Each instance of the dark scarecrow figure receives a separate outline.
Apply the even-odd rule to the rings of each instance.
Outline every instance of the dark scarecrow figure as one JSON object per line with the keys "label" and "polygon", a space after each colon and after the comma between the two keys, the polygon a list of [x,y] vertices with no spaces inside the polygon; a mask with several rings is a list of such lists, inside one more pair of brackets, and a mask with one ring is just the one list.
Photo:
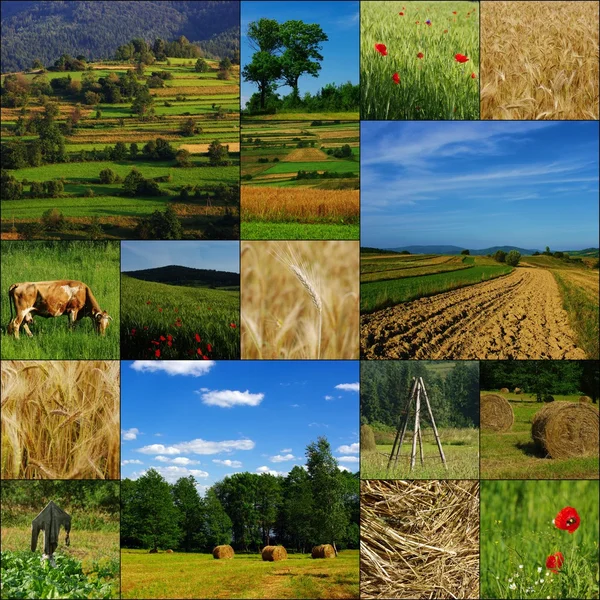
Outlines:
{"label": "dark scarecrow figure", "polygon": [[58,546],[59,532],[62,524],[66,532],[66,537],[65,542],[68,547],[70,544],[71,515],[69,515],[51,500],[47,505],[35,518],[32,522],[32,532],[31,551],[35,552],[40,531],[44,531],[44,551],[42,556],[42,560],[47,560],[53,567],[57,566],[52,555]]}

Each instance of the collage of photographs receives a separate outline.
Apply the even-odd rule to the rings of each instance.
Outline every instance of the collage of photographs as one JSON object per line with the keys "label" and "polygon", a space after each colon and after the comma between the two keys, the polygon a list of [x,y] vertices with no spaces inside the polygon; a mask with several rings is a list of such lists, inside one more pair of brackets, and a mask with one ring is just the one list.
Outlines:
{"label": "collage of photographs", "polygon": [[0,124],[1,599],[598,599],[600,586],[599,81],[599,0],[302,0],[274,2],[265,0],[1,0]]}

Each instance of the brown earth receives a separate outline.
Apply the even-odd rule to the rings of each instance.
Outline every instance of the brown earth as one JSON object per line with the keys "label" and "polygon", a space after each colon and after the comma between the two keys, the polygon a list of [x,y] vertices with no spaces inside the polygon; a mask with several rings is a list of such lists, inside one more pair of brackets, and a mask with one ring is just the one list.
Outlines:
{"label": "brown earth", "polygon": [[545,269],[519,268],[507,276],[456,290],[402,304],[361,317],[361,354],[365,359],[586,359],[585,351],[576,346],[574,333],[568,324],[567,313],[563,308],[557,285],[551,273]]}
{"label": "brown earth", "polygon": [[[209,144],[181,144],[178,148],[187,150],[193,154],[204,153],[208,152]],[[223,146],[224,145],[229,147],[229,151],[234,152],[239,152],[240,148],[239,142],[223,142]]]}
{"label": "brown earth", "polygon": [[296,149],[291,151],[286,157],[282,159],[282,162],[301,162],[328,161],[328,155],[316,148],[305,148],[303,149]]}

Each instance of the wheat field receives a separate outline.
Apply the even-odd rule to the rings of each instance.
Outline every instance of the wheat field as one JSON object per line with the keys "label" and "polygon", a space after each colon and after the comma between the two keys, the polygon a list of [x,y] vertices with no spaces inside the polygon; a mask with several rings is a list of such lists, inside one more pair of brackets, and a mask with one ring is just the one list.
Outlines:
{"label": "wheat field", "polygon": [[599,36],[598,31],[599,5],[598,1],[528,1],[506,2],[481,2],[481,119],[514,119],[589,120],[598,119],[599,56],[598,51]]}
{"label": "wheat field", "polygon": [[241,242],[242,292],[241,303],[242,325],[241,349],[243,359],[358,359],[359,285],[357,276],[359,265],[359,243],[350,241],[315,241],[308,242]]}
{"label": "wheat field", "polygon": [[1,372],[2,385],[1,412],[2,452],[1,477],[5,479],[116,479],[120,478],[119,457],[120,415],[119,404],[119,361],[3,361]]}

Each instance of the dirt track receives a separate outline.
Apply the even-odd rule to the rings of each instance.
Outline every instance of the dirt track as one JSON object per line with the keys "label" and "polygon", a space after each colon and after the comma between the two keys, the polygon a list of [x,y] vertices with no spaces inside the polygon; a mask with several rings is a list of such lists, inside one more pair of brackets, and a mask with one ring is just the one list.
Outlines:
{"label": "dirt track", "polygon": [[567,314],[563,309],[557,285],[551,273],[545,269],[519,268],[508,276],[403,304],[361,317],[361,358],[374,359],[585,359],[585,352],[576,346],[574,334],[567,322]]}

